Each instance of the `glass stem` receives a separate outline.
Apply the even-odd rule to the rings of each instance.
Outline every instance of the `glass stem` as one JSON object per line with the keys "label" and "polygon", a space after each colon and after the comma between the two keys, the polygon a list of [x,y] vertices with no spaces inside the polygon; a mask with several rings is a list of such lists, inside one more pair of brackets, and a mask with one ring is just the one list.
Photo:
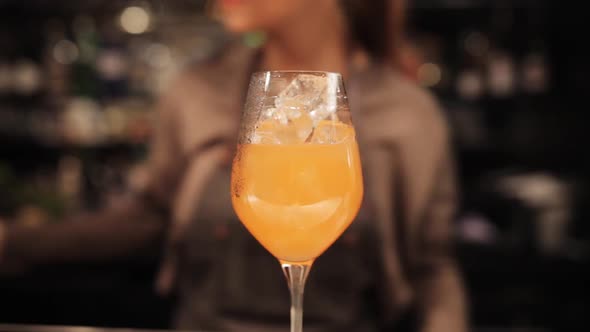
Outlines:
{"label": "glass stem", "polygon": [[303,304],[303,299],[305,283],[311,268],[312,262],[299,263],[295,264],[291,263],[281,262],[282,268],[287,280],[291,295],[291,308],[290,312],[291,320],[291,332],[302,332]]}

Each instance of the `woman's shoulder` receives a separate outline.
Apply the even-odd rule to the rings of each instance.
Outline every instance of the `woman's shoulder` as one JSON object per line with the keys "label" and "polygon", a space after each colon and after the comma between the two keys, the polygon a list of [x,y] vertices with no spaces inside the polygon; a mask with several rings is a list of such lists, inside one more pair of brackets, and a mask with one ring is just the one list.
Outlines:
{"label": "woman's shoulder", "polygon": [[399,111],[407,111],[411,112],[416,116],[425,117],[439,117],[441,110],[438,101],[432,93],[408,78],[398,71],[392,68],[384,66],[380,68],[380,86],[374,88],[381,91],[382,95],[386,98],[388,102],[398,108]]}
{"label": "woman's shoulder", "polygon": [[372,70],[372,78],[367,80],[364,90],[369,96],[369,112],[389,126],[394,126],[414,135],[427,130],[434,131],[446,136],[447,124],[440,105],[436,97],[430,92],[409,79],[399,72],[387,66],[378,66]]}
{"label": "woman's shoulder", "polygon": [[239,43],[232,42],[213,52],[203,59],[193,60],[181,65],[170,80],[164,93],[183,92],[193,96],[203,93],[210,94],[213,92],[223,93],[237,84],[244,85],[243,81],[248,74],[253,60],[257,50],[245,46]]}

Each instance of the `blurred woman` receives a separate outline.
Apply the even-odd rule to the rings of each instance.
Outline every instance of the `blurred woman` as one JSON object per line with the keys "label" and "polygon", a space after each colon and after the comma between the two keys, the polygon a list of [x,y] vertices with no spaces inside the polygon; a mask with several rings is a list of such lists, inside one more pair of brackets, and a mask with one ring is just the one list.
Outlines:
{"label": "blurred woman", "polygon": [[7,226],[4,231],[3,255],[5,259],[30,264],[130,255],[167,233],[167,249],[157,281],[159,292],[176,291],[179,299],[176,323],[178,328],[237,331],[283,331],[288,323],[289,298],[284,280],[276,261],[243,228],[232,211],[229,190],[230,162],[249,76],[258,70],[316,70],[340,72],[345,78],[361,151],[365,176],[365,198],[358,217],[347,232],[322,256],[314,267],[306,286],[305,311],[306,331],[362,331],[389,330],[413,322],[420,331],[465,332],[465,307],[461,284],[450,253],[450,230],[455,198],[453,174],[447,129],[434,98],[405,80],[387,65],[400,26],[390,22],[395,5],[386,0],[224,0],[217,3],[221,19],[229,31],[238,34],[256,30],[265,32],[266,41],[259,50],[233,44],[215,59],[186,68],[161,97],[155,138],[149,164],[149,182],[137,191],[137,195],[117,209],[81,218],[88,219],[34,230]]}

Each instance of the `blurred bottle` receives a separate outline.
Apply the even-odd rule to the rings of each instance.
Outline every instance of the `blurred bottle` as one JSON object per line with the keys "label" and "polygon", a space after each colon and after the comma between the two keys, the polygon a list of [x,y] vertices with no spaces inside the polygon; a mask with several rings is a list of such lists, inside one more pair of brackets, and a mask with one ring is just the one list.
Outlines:
{"label": "blurred bottle", "polygon": [[81,207],[81,201],[80,201],[83,185],[82,181],[83,169],[81,160],[76,157],[67,155],[60,158],[58,165],[57,176],[56,180],[57,184],[57,188],[59,192],[64,198],[67,206],[66,207],[70,212]]}
{"label": "blurred bottle", "polygon": [[486,66],[487,82],[487,90],[492,101],[505,105],[509,103],[515,97],[517,85],[516,78],[515,60],[513,56],[509,51],[503,50],[493,50],[490,55]]}
{"label": "blurred bottle", "polygon": [[30,101],[36,100],[41,91],[42,87],[44,84],[44,80],[40,65],[36,62],[27,58],[21,58],[14,64],[13,68],[12,79],[13,89],[16,95],[24,99],[28,99]]}
{"label": "blurred bottle", "polygon": [[45,25],[45,45],[43,53],[43,61],[47,78],[47,96],[46,100],[47,104],[51,109],[58,110],[65,104],[68,96],[69,78],[70,70],[69,65],[77,59],[78,50],[72,42],[66,39],[66,27],[63,21],[56,19],[51,19]]}
{"label": "blurred bottle", "polygon": [[76,46],[78,50],[78,56],[72,63],[72,79],[70,87],[72,96],[83,97],[96,100],[100,97],[99,77],[96,68],[96,64],[99,48],[98,46],[100,37],[94,23],[93,17],[81,15],[75,18],[73,22],[72,27],[75,38]]}
{"label": "blurred bottle", "polygon": [[545,94],[547,92],[549,85],[549,73],[547,56],[542,43],[539,41],[529,46],[528,50],[524,56],[521,67],[521,82],[523,91],[527,94],[533,96],[537,96]]}
{"label": "blurred bottle", "polygon": [[106,101],[128,97],[129,93],[129,64],[127,54],[124,45],[116,44],[112,44],[100,49],[97,60],[97,70],[102,89],[102,98]]}
{"label": "blurred bottle", "polygon": [[467,32],[464,38],[459,41],[458,50],[458,60],[457,67],[458,67],[455,84],[456,92],[459,98],[466,102],[477,103],[483,95],[485,86],[483,72],[489,49],[489,41],[487,36],[477,30],[474,29]]}
{"label": "blurred bottle", "polygon": [[484,94],[485,85],[483,72],[484,62],[489,46],[489,42],[486,35],[477,30],[473,29],[464,34],[464,38],[460,39],[458,45],[455,58],[457,62],[453,65],[457,68],[454,79],[454,89],[451,95],[456,101],[450,111],[456,136],[459,144],[461,148],[470,149],[477,149],[482,147],[486,144],[487,138],[482,116],[482,98]]}

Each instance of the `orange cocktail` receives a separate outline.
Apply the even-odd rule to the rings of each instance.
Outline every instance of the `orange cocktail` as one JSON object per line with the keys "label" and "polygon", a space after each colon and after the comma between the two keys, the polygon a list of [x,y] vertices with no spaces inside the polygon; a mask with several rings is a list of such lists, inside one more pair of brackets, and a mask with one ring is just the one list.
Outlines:
{"label": "orange cocktail", "polygon": [[326,250],[347,228],[359,210],[363,193],[362,175],[359,154],[342,74],[314,71],[264,71],[254,73],[250,81],[238,137],[238,145],[232,168],[231,193],[233,207],[241,221],[253,236],[273,255],[279,260],[291,293],[291,332],[302,332],[304,286],[314,260]]}
{"label": "orange cocktail", "polygon": [[234,163],[232,178],[232,200],[235,211],[245,226],[262,245],[276,257],[284,262],[294,263],[311,261],[324,252],[342,233],[349,225],[356,215],[362,199],[363,189],[361,169],[358,150],[353,127],[343,124],[337,124],[338,135],[341,139],[334,143],[325,144],[312,142],[288,144],[240,144]]}

